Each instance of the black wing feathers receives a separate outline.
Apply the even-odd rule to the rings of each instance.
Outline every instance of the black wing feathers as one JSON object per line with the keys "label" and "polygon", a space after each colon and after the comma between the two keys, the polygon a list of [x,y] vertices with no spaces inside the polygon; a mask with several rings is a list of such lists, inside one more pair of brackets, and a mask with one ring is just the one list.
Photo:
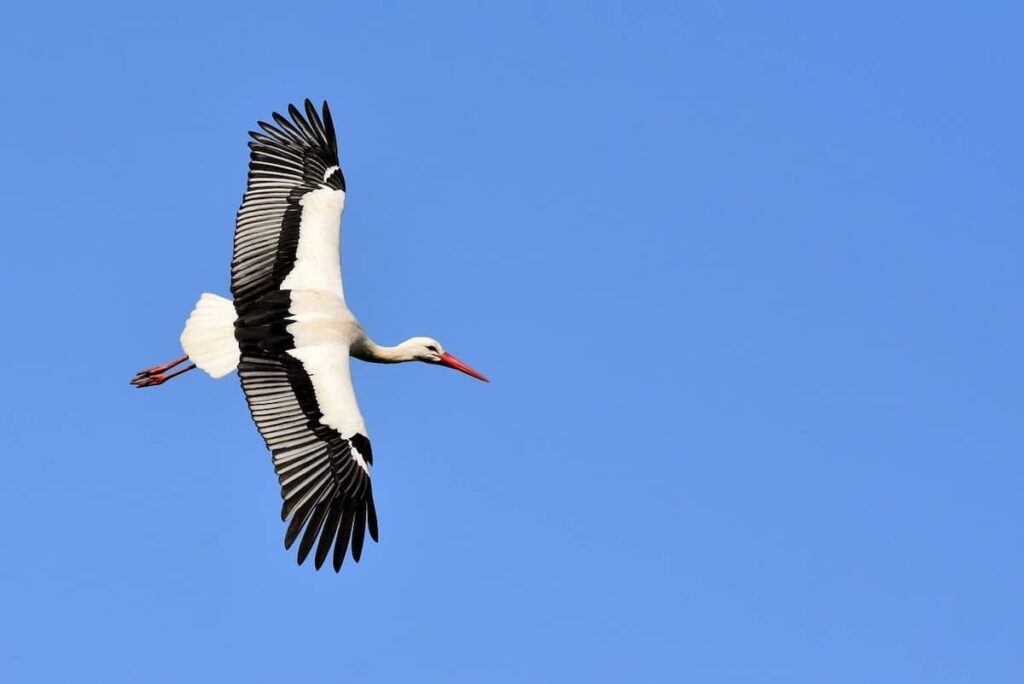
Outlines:
{"label": "black wing feathers", "polygon": [[252,415],[272,454],[281,487],[283,520],[290,520],[285,536],[285,547],[290,548],[301,535],[297,558],[300,565],[317,544],[314,564],[319,570],[334,544],[334,565],[336,570],[340,568],[350,540],[353,559],[359,561],[367,525],[372,539],[378,540],[377,521],[369,475],[352,457],[353,444],[369,445],[364,435],[357,435],[350,439],[343,438],[333,429],[319,422],[321,415],[316,405],[311,381],[299,361],[285,354],[273,356],[253,350],[251,345],[244,343],[239,372]]}
{"label": "black wing feathers", "polygon": [[263,132],[251,132],[249,173],[247,189],[236,219],[231,288],[237,310],[243,311],[261,296],[278,288],[295,264],[302,196],[323,186],[345,191],[344,176],[339,168],[328,175],[328,169],[339,166],[337,143],[328,105],[323,103],[323,120],[319,117],[311,101],[305,100],[305,116],[292,104],[288,109],[291,120],[278,113],[273,114],[274,123],[258,122]]}

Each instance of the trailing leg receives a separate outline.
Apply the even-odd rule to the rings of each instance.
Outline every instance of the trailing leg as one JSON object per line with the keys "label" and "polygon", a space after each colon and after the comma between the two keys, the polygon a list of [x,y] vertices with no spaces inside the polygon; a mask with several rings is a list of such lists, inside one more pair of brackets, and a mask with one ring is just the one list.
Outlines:
{"label": "trailing leg", "polygon": [[160,385],[170,379],[196,368],[196,364],[191,364],[184,368],[169,374],[164,374],[169,370],[183,363],[188,360],[188,356],[183,356],[173,361],[138,372],[132,380],[131,384],[140,388]]}

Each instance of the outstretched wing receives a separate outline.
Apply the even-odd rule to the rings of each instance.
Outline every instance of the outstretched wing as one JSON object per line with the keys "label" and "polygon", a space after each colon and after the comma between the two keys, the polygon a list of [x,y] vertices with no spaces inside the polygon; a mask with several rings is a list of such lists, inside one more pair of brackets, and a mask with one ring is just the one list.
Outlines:
{"label": "outstretched wing", "polygon": [[372,539],[378,541],[378,526],[371,485],[372,451],[352,386],[345,334],[322,301],[322,293],[280,290],[266,295],[239,316],[235,332],[242,352],[238,372],[254,420],[271,453],[281,487],[283,520],[289,520],[284,546],[289,549],[301,533],[297,563],[302,564],[316,543],[315,566],[319,570],[333,546],[333,567],[340,571],[350,541],[353,560],[359,561],[367,528]]}
{"label": "outstretched wing", "polygon": [[339,165],[337,144],[332,117],[325,101],[322,120],[310,100],[305,100],[305,116],[293,105],[289,105],[290,119],[273,112],[274,124],[258,122],[263,132],[251,132],[248,185],[237,215],[231,276],[231,289],[237,309],[242,310],[268,292],[282,288],[327,290],[342,298],[339,248],[341,215],[344,207],[345,180]]}

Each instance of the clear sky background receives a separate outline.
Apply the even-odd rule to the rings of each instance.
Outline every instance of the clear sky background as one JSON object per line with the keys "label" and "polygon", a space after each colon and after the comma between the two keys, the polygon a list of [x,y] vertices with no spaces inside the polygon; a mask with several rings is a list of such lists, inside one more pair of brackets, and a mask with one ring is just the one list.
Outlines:
{"label": "clear sky background", "polygon": [[[595,2],[335,2],[316,5],[24,4],[0,16],[4,329],[0,419],[4,444],[0,680],[45,682],[322,681],[353,682],[1024,682],[1022,313],[1024,229],[1022,4],[1010,2]],[[180,327],[202,290],[226,294],[234,216],[245,184],[247,132],[258,119],[305,97],[331,101],[350,193],[343,240],[346,290],[352,308],[381,343],[429,334],[494,380],[490,386],[436,367],[355,365],[355,382],[374,445],[381,540],[339,575],[298,566],[284,547],[277,481],[234,376],[217,383],[197,373],[144,393],[127,385],[134,371],[177,355]]]}

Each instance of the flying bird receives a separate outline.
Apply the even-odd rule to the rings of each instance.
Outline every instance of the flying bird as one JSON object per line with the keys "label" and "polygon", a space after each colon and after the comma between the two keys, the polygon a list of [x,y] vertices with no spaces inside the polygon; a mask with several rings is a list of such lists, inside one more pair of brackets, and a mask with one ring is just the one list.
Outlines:
{"label": "flying bird", "polygon": [[203,292],[179,337],[185,356],[139,372],[131,382],[138,388],[160,385],[197,367],[217,379],[237,370],[252,417],[270,452],[281,487],[286,550],[299,538],[297,561],[301,565],[315,546],[314,563],[318,570],[330,554],[335,572],[341,568],[350,547],[354,562],[360,560],[366,532],[377,542],[378,524],[371,483],[372,447],[353,389],[349,357],[376,363],[424,362],[456,369],[486,383],[489,379],[453,356],[435,338],[413,337],[392,348],[376,344],[347,307],[343,291],[340,260],[340,224],[346,198],[346,182],[340,165],[334,124],[326,101],[321,115],[307,98],[303,113],[294,104],[288,107],[289,118],[274,111],[273,123],[257,122],[261,131],[251,131],[248,184],[237,214],[231,270],[231,300]]}

